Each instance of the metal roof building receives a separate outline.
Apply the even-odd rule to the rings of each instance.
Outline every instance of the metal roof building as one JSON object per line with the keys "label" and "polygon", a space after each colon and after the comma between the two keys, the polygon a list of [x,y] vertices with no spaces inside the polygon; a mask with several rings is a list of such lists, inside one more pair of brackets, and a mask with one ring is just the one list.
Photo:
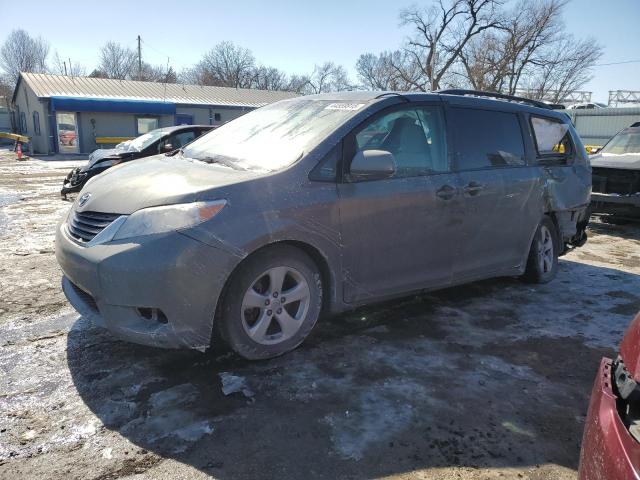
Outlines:
{"label": "metal roof building", "polygon": [[33,149],[36,153],[87,153],[96,148],[103,137],[115,138],[134,137],[155,128],[184,124],[202,124],[219,125],[229,121],[252,109],[280,100],[297,96],[293,93],[262,90],[162,83],[27,73],[21,73],[13,95],[14,119],[18,132],[30,136]]}

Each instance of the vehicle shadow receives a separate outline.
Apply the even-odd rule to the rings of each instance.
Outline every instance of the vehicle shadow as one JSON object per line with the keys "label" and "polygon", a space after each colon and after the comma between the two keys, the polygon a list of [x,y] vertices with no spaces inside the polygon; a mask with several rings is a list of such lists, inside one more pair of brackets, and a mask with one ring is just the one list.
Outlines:
{"label": "vehicle shadow", "polygon": [[[119,433],[145,451],[177,460],[220,478],[370,478],[423,469],[456,466],[479,468],[520,467],[549,464],[575,469],[591,386],[601,355],[611,355],[632,316],[627,311],[640,309],[640,276],[615,270],[562,260],[557,280],[546,285],[531,286],[514,279],[496,279],[379,304],[321,321],[311,338],[300,349],[272,361],[248,362],[219,348],[205,354],[147,348],[117,341],[110,334],[81,320],[68,334],[67,357],[74,384],[85,403],[107,428]],[[222,391],[221,376],[226,371],[245,388],[226,396]]]}
{"label": "vehicle shadow", "polygon": [[619,223],[608,223],[601,218],[592,216],[588,226],[588,230],[597,234],[602,234],[622,238],[640,240],[640,222],[628,221],[623,221]]}

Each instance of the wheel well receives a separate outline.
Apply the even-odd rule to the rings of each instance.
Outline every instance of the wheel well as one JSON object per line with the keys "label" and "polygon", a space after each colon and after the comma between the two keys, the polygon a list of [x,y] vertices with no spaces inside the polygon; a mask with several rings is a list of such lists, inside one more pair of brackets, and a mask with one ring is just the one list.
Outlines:
{"label": "wheel well", "polygon": [[261,248],[267,248],[271,246],[282,244],[288,244],[301,250],[307,254],[313,261],[320,272],[323,290],[324,294],[321,315],[327,312],[329,308],[333,294],[331,289],[334,285],[327,259],[322,254],[318,249],[304,242],[291,240],[286,240],[267,245]]}
{"label": "wheel well", "polygon": [[228,277],[225,283],[217,302],[214,320],[214,326],[212,334],[212,340],[215,333],[217,320],[219,317],[219,312],[232,279],[242,265],[250,258],[257,253],[269,248],[279,245],[289,245],[299,249],[308,255],[312,260],[320,272],[323,290],[323,302],[321,314],[323,314],[329,310],[332,296],[334,295],[331,290],[333,285],[332,276],[326,258],[322,255],[318,249],[304,242],[291,240],[285,240],[267,244],[253,251],[238,263]]}

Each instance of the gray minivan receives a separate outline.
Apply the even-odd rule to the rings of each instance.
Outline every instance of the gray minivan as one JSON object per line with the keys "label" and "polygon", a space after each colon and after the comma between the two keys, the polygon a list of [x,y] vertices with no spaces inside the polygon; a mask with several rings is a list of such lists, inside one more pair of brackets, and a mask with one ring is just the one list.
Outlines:
{"label": "gray minivan", "polygon": [[277,356],[299,346],[321,316],[410,293],[499,276],[521,276],[528,281],[547,282],[555,276],[559,257],[568,247],[584,244],[592,176],[587,155],[568,117],[536,101],[472,91],[447,91],[428,94],[349,92],[294,98],[259,108],[197,139],[183,150],[117,166],[87,183],[56,232],[56,255],[63,272],[63,290],[74,307],[124,339],[148,345],[205,349],[221,336],[237,353],[252,360]]}

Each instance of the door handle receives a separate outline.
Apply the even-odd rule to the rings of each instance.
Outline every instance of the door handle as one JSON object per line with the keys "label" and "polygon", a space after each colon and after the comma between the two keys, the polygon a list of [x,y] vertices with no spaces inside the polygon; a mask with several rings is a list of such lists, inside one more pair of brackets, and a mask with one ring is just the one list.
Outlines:
{"label": "door handle", "polygon": [[436,191],[436,196],[444,200],[448,200],[452,198],[456,195],[456,189],[453,187],[449,185],[445,184]]}
{"label": "door handle", "polygon": [[479,193],[484,189],[484,185],[474,181],[473,181],[469,183],[464,187],[464,192],[470,195],[471,196],[477,195]]}

